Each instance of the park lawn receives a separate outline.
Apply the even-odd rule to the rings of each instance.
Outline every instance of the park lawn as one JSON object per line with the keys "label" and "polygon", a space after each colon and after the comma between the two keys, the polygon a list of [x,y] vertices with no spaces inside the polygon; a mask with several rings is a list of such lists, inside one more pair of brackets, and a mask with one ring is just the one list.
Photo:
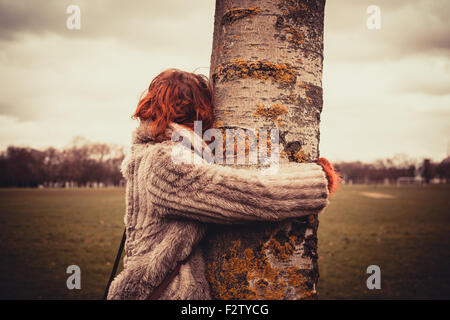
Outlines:
{"label": "park lawn", "polygon": [[[101,299],[108,279],[123,230],[124,198],[124,189],[32,189],[22,190],[2,189],[0,193],[0,253],[1,257],[0,268],[0,298],[53,299]],[[81,290],[68,290],[66,284],[66,268],[73,263],[81,268]]]}
{"label": "park lawn", "polygon": [[[331,200],[330,205],[320,217],[319,232],[319,264],[320,268],[319,293],[321,299],[423,299],[450,298],[450,185],[412,186],[361,186],[345,186]],[[367,290],[366,281],[369,276],[366,272],[368,265],[378,265],[381,270],[381,290]],[[393,199],[371,198],[361,195],[367,192],[393,196]]]}
{"label": "park lawn", "polygon": [[[320,217],[319,236],[319,255],[320,277],[318,290],[320,299],[437,298],[450,298],[450,223],[449,204],[450,186],[440,185],[423,187],[416,186],[388,187],[358,186],[343,186],[331,200],[331,204]],[[124,189],[0,189],[0,299],[101,299],[123,231],[123,216],[125,208]],[[68,290],[66,286],[66,267],[73,264],[81,268],[81,290]],[[366,268],[370,265],[378,265],[381,269],[381,290],[368,290],[366,286]],[[394,198],[365,197],[365,192],[387,195]]]}

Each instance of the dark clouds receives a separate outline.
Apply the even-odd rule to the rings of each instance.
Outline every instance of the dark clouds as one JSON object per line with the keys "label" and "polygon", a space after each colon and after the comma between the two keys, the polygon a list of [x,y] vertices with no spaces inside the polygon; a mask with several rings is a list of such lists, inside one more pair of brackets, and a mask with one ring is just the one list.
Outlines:
{"label": "dark clouds", "polygon": [[[204,28],[204,23],[198,23],[199,19],[209,16],[211,11],[211,0],[194,1],[158,1],[136,0],[131,1],[113,0],[78,1],[56,0],[38,0],[16,1],[0,0],[0,40],[16,40],[25,35],[30,34],[35,35],[54,34],[64,37],[72,38],[113,39],[146,49],[153,48],[173,48],[176,43],[195,46],[203,44],[205,34],[212,33],[212,24],[209,30]],[[69,16],[66,12],[66,8],[72,4],[80,5],[81,17],[81,29],[74,31],[66,28],[66,21]]]}
{"label": "dark clouds", "polygon": [[[329,41],[325,43],[325,49],[329,49],[329,59],[359,60],[400,59],[404,57],[418,54],[450,56],[450,2],[446,0],[415,0],[403,1],[381,0],[375,2],[366,0],[353,1],[347,0],[328,0],[326,7],[325,37]],[[378,5],[381,10],[381,30],[367,30],[366,21],[369,16],[366,11],[368,5]]]}
{"label": "dark clouds", "polygon": [[39,119],[39,109],[28,106],[18,105],[17,104],[6,101],[0,101],[0,115],[11,116],[17,119],[20,119],[20,121],[26,121],[35,120]]}
{"label": "dark clouds", "polygon": [[61,21],[61,16],[54,13],[61,9],[65,11],[61,0],[58,5],[58,1],[16,1],[0,0],[0,37],[4,40],[10,40],[15,39],[21,33],[44,33],[53,30],[57,30]]}
{"label": "dark clouds", "polygon": [[[98,110],[103,103],[97,103],[96,100],[107,100],[112,95],[109,91],[116,92],[125,86],[131,93],[142,92],[156,73],[168,68],[176,66],[192,71],[199,67],[208,67],[212,41],[214,3],[209,0],[195,1],[157,1],[135,0],[130,2],[117,0],[75,1],[59,0],[34,0],[14,1],[0,0],[0,80],[2,84],[0,99],[0,115],[10,116],[19,121],[40,121],[50,115],[59,114],[61,103],[67,104],[67,99],[84,104],[96,102]],[[70,16],[65,11],[70,4],[79,4],[81,13],[81,30],[69,30],[66,26],[66,19]],[[119,104],[113,103],[114,108],[121,108]],[[134,91],[129,86],[134,86]]]}
{"label": "dark clouds", "polygon": [[[208,74],[213,28],[214,0],[127,1],[117,0],[26,0],[16,1],[0,0],[0,150],[8,144],[21,144],[39,147],[52,145],[63,146],[74,136],[84,136],[94,141],[129,143],[131,129],[136,125],[130,118],[140,93],[146,88],[153,77],[166,68],[175,67],[189,71],[202,67],[199,71]],[[443,0],[353,0],[327,0],[325,17],[324,102],[321,127],[321,152],[332,159],[371,159],[391,156],[402,151],[414,157],[429,156],[440,159],[445,155],[444,143],[450,135],[448,107],[450,103],[449,0]],[[66,28],[66,7],[71,4],[79,4],[81,9],[81,30],[71,31]],[[366,29],[367,7],[373,4],[380,6],[382,23],[380,31]]]}
{"label": "dark clouds", "polygon": [[[136,0],[132,1],[112,0],[79,1],[61,0],[36,0],[18,1],[0,0],[0,40],[13,40],[25,34],[42,34],[51,33],[66,37],[110,38],[144,48],[173,48],[177,42],[187,46],[202,46],[205,32],[212,32],[212,28],[204,31],[203,24],[197,21],[210,14],[213,0],[193,1],[158,1]],[[450,55],[450,2],[446,0],[413,0],[403,1],[381,0],[374,2],[370,0],[328,0],[326,6],[326,37],[331,40],[326,44],[326,48],[330,48],[330,59],[354,59],[373,60],[382,57],[395,59],[414,54],[431,54]],[[73,31],[67,29],[65,24],[67,18],[66,9],[69,4],[77,4],[81,7],[82,25],[81,30]],[[374,4],[381,8],[382,29],[375,31],[366,29],[367,7]],[[355,47],[350,56],[347,50],[350,42]]]}

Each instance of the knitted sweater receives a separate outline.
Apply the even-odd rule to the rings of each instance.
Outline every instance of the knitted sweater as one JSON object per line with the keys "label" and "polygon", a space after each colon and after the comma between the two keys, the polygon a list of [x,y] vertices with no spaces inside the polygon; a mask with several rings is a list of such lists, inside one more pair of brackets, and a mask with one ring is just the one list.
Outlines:
{"label": "knitted sweater", "polygon": [[321,167],[315,163],[287,164],[281,167],[276,175],[260,175],[257,170],[240,169],[208,163],[192,152],[193,156],[198,158],[191,164],[178,164],[172,160],[172,149],[178,143],[167,140],[159,142],[151,137],[148,124],[144,123],[134,131],[131,151],[122,164],[122,172],[126,180],[126,212],[124,220],[126,227],[126,236],[124,269],[112,282],[107,299],[148,299],[154,290],[175,267],[178,262],[190,257],[182,266],[178,274],[161,295],[159,299],[210,299],[209,286],[205,276],[205,265],[199,243],[205,234],[207,223],[234,224],[250,223],[254,221],[276,221],[318,213],[328,204],[327,180]]}

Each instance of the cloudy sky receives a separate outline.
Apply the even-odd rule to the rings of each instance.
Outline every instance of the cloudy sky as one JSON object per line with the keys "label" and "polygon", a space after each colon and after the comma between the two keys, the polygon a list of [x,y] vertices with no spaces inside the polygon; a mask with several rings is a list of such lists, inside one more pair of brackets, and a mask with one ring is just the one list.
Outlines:
{"label": "cloudy sky", "polygon": [[[40,148],[51,146],[62,147],[68,144],[74,136],[83,136],[93,141],[129,144],[130,134],[137,123],[130,118],[140,95],[159,72],[171,67],[208,74],[213,32],[214,0],[121,1],[117,0],[78,1],[74,0],[16,1],[0,0],[0,150],[12,144]],[[446,156],[450,137],[450,4],[448,0],[354,0],[328,0],[325,13],[324,92],[324,104],[321,127],[321,154],[332,160],[359,160],[369,161],[402,153],[417,158],[430,157],[438,161]],[[81,8],[81,30],[70,30],[66,27],[67,7],[75,3]],[[381,30],[369,30],[366,25],[369,14],[365,11],[370,4],[378,5],[381,10]]]}

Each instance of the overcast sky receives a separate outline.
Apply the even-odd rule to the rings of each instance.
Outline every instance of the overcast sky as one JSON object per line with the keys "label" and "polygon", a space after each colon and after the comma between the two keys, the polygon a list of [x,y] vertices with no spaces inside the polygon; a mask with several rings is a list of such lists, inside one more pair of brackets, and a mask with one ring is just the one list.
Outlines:
{"label": "overcast sky", "polygon": [[[154,76],[171,67],[208,74],[212,43],[214,7],[214,0],[121,1],[117,0],[76,1],[72,0],[21,1],[0,0],[0,150],[12,144],[40,148],[51,146],[62,147],[68,144],[74,136],[83,136],[93,141],[129,144],[131,132],[137,123],[129,118],[136,106],[139,97]],[[328,0],[325,13],[324,66],[323,82],[324,98],[321,127],[321,155],[333,160],[360,160],[369,161],[402,153],[418,158],[429,157],[439,161],[447,155],[450,132],[450,2],[446,0],[370,0]],[[65,26],[68,15],[65,10],[72,3],[81,7],[81,30],[70,30]],[[366,8],[373,3],[381,8],[381,30],[368,30]]]}

